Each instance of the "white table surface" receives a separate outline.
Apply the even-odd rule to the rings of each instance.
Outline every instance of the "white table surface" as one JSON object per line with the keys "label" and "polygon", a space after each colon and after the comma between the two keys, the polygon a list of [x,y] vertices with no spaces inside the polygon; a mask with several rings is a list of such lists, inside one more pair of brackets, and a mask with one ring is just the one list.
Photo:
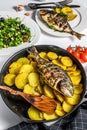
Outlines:
{"label": "white table surface", "polygon": [[[45,44],[56,45],[60,47],[65,48],[69,45],[71,44],[72,46],[79,45],[83,46],[87,46],[87,36],[85,36],[80,40],[79,40],[75,38],[71,39],[73,38],[67,37],[63,38],[55,37],[48,35],[45,33],[41,31],[41,35],[39,41],[35,44]],[[3,101],[0,95],[0,130],[5,130],[10,127],[19,123],[20,121],[21,123],[21,119],[8,108]],[[15,10],[11,7],[19,5],[21,4],[26,5],[30,2],[36,2],[40,0],[0,0],[0,11],[11,11],[15,12]],[[2,55],[0,53],[0,70],[3,65],[5,61],[13,52],[9,51],[11,52],[7,53],[7,55]],[[73,0],[74,3],[78,3],[83,6],[87,7],[87,1],[85,0]],[[85,29],[81,32],[87,34],[87,29]],[[42,1],[47,2],[48,0],[42,0]],[[26,11],[21,11],[23,12],[19,12],[21,13],[25,14],[23,13]],[[54,0],[53,1],[57,1],[59,0]],[[48,1],[52,1],[52,0],[50,0]],[[31,13],[32,15],[32,10]],[[85,16],[85,11],[84,14]],[[4,53],[6,54],[6,52]]]}

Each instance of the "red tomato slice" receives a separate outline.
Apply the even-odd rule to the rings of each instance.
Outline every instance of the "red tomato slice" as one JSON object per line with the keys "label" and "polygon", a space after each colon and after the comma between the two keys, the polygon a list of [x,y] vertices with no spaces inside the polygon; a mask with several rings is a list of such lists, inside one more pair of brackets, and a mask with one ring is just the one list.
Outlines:
{"label": "red tomato slice", "polygon": [[78,59],[80,59],[80,53],[77,51],[73,51],[72,54]]}
{"label": "red tomato slice", "polygon": [[67,50],[70,54],[71,53],[74,51],[72,47],[67,47],[66,51]]}
{"label": "red tomato slice", "polygon": [[87,62],[87,53],[84,52],[80,54],[80,57],[83,62]]}
{"label": "red tomato slice", "polygon": [[76,49],[75,50],[79,52],[84,50],[83,49],[81,46],[76,46]]}
{"label": "red tomato slice", "polygon": [[87,53],[87,48],[84,48],[84,52]]}

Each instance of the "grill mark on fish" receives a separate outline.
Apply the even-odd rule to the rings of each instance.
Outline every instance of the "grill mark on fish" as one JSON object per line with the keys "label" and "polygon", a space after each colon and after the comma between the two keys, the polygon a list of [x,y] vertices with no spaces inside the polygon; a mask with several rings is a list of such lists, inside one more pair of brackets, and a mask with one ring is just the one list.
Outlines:
{"label": "grill mark on fish", "polygon": [[66,16],[63,16],[51,10],[40,10],[39,13],[43,21],[50,27],[55,28],[53,29],[61,32],[65,32],[75,36],[79,39],[81,39],[82,36],[84,36],[84,34],[79,34],[81,33],[76,32],[73,30],[72,29],[67,20]]}
{"label": "grill mark on fish", "polygon": [[67,96],[71,97],[73,94],[73,88],[71,80],[67,73],[60,67],[47,60],[44,59],[39,56],[38,52],[35,47],[33,47],[30,52],[30,54],[32,54],[34,58],[37,63],[38,71],[43,78],[45,83],[49,85],[52,89],[54,89],[64,95]]}

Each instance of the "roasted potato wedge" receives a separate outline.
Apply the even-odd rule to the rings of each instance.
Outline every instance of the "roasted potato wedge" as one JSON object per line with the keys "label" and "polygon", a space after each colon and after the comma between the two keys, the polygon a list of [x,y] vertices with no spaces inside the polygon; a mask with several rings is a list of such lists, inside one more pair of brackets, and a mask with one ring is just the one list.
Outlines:
{"label": "roasted potato wedge", "polygon": [[74,86],[74,93],[77,94],[81,94],[83,90],[83,85],[81,84]]}
{"label": "roasted potato wedge", "polygon": [[47,59],[46,52],[40,52],[39,54],[41,58]]}
{"label": "roasted potato wedge", "polygon": [[58,55],[56,53],[52,52],[48,52],[47,55],[48,59],[50,60],[54,60],[58,58]]}
{"label": "roasted potato wedge", "polygon": [[74,72],[76,69],[77,68],[76,64],[74,64],[71,66],[66,68],[66,71],[70,72]]}
{"label": "roasted potato wedge", "polygon": [[23,89],[26,84],[27,84],[28,80],[28,73],[21,73],[17,75],[15,79],[15,84],[18,89]]}
{"label": "roasted potato wedge", "polygon": [[19,73],[32,73],[30,72],[34,71],[34,67],[30,64],[25,64],[20,68]]}
{"label": "roasted potato wedge", "polygon": [[65,101],[64,101],[62,105],[63,110],[68,113],[69,112],[74,108],[74,106],[70,104]]}
{"label": "roasted potato wedge", "polygon": [[66,70],[66,66],[63,65],[60,61],[61,60],[55,59],[57,60],[52,60],[52,63],[57,65],[64,69],[65,70]]}
{"label": "roasted potato wedge", "polygon": [[73,62],[71,58],[67,56],[62,56],[61,61],[62,64],[68,67],[71,67],[73,64]]}
{"label": "roasted potato wedge", "polygon": [[42,120],[42,118],[40,116],[40,111],[35,108],[36,107],[31,106],[28,110],[28,115],[31,120]]}
{"label": "roasted potato wedge", "polygon": [[61,103],[59,102],[58,101],[57,106],[55,112],[58,116],[63,116],[67,113],[63,110]]}
{"label": "roasted potato wedge", "polygon": [[50,114],[43,113],[43,118],[46,120],[50,120],[58,118],[58,114],[57,116],[55,113],[48,115]]}
{"label": "roasted potato wedge", "polygon": [[46,97],[54,98],[55,96],[52,89],[47,85],[44,85],[43,87],[44,95],[48,96]]}
{"label": "roasted potato wedge", "polygon": [[9,73],[5,75],[4,78],[4,83],[9,86],[10,86],[14,85],[15,81],[16,74],[15,76],[15,74],[11,74]]}
{"label": "roasted potato wedge", "polygon": [[65,97],[65,101],[70,104],[73,105],[77,105],[79,103],[81,96],[80,98],[80,94],[75,94],[71,97]]}
{"label": "roasted potato wedge", "polygon": [[56,13],[60,13],[61,12],[61,8],[57,8],[59,7],[55,8],[54,10]]}
{"label": "roasted potato wedge", "polygon": [[81,81],[82,78],[81,73],[80,75],[74,76],[75,75],[70,75],[71,80],[74,86],[75,85],[79,85]]}
{"label": "roasted potato wedge", "polygon": [[39,74],[35,72],[31,72],[28,77],[28,79],[30,86],[35,87],[39,85],[40,85],[40,81]]}
{"label": "roasted potato wedge", "polygon": [[28,84],[27,83],[24,87],[23,92],[28,94],[39,95],[40,95],[39,92],[35,91],[35,88],[31,86]]}
{"label": "roasted potato wedge", "polygon": [[29,59],[25,57],[22,57],[18,59],[17,62],[23,65],[25,64],[29,64],[30,62],[30,60]]}
{"label": "roasted potato wedge", "polygon": [[23,64],[21,64],[17,62],[13,62],[9,67],[9,73],[14,74],[18,74],[20,69],[22,65]]}
{"label": "roasted potato wedge", "polygon": [[58,92],[58,91],[55,90],[53,91],[57,99],[61,102],[65,101],[64,100],[64,99],[63,95]]}

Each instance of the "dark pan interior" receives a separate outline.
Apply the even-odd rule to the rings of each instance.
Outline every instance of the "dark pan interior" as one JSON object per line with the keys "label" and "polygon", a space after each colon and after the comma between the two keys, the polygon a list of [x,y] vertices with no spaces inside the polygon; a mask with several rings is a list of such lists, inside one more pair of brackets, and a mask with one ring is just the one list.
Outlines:
{"label": "dark pan interior", "polygon": [[[47,121],[33,121],[28,118],[27,113],[27,109],[29,108],[30,104],[28,103],[20,97],[18,96],[14,96],[5,91],[1,91],[1,95],[6,105],[14,112],[18,115],[22,117],[20,118],[23,118],[24,121],[29,123],[30,122],[49,122]],[[52,51],[57,53],[58,54],[62,55],[66,55],[70,57],[71,57],[75,64],[77,64],[78,68],[81,70],[82,74],[82,83],[84,88],[83,92],[81,96],[81,102],[83,98],[86,90],[86,77],[85,72],[80,62],[74,57],[69,53],[67,52],[63,49],[59,47],[51,45],[38,45],[36,46],[35,46],[39,52],[43,51],[47,52]],[[7,71],[10,64],[18,59],[18,58],[23,57],[28,55],[28,53],[27,49],[31,50],[30,49],[31,47],[27,48],[26,48],[19,51],[14,54],[8,59],[4,65],[1,70],[1,74],[0,83],[1,85],[5,85],[3,81],[3,78]],[[64,118],[70,114],[74,111],[76,110],[76,108],[80,105],[78,104],[72,111],[64,116],[54,120],[59,120],[63,118]],[[12,87],[15,89],[15,86]]]}

